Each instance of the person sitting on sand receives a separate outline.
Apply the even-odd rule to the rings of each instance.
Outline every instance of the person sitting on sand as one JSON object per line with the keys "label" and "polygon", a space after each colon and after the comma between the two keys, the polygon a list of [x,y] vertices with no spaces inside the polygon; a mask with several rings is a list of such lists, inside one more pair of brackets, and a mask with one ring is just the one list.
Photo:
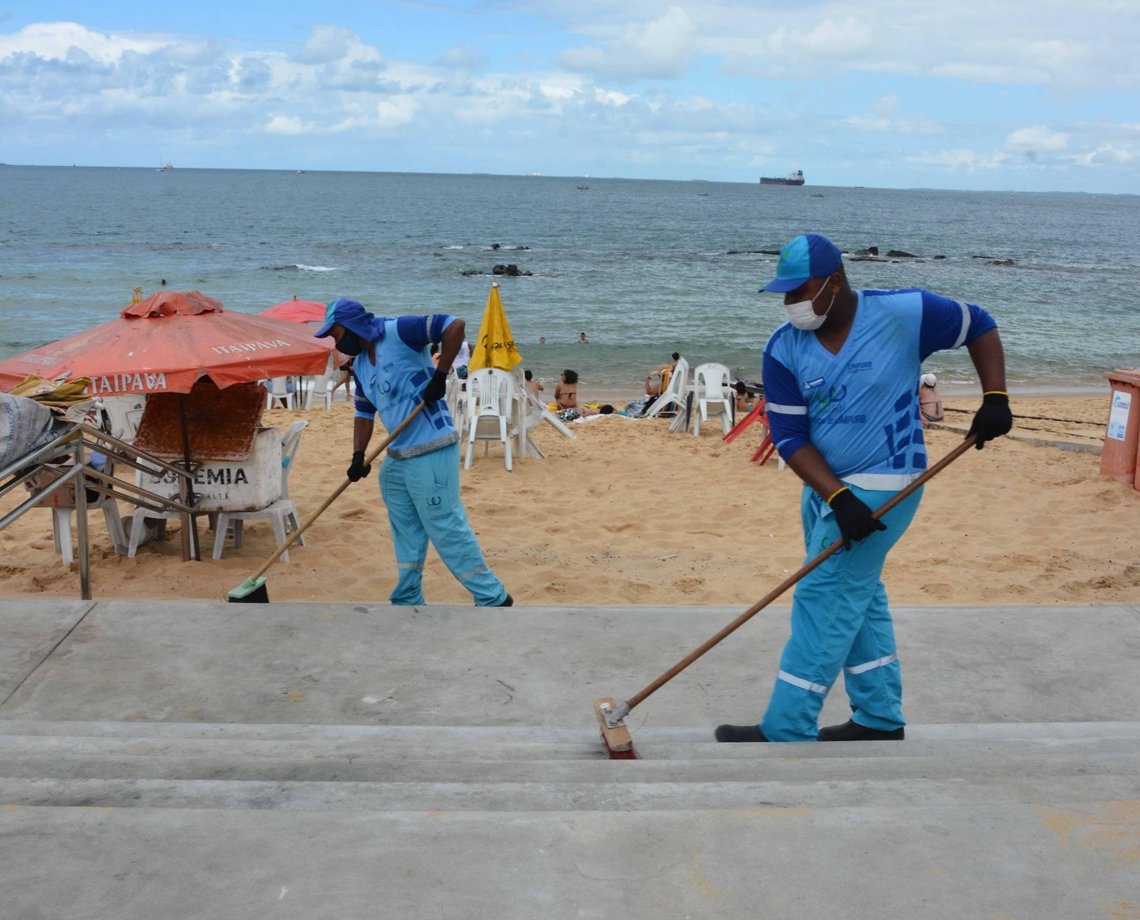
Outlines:
{"label": "person sitting on sand", "polygon": [[534,379],[531,369],[524,369],[524,376],[528,391],[535,397],[541,400],[541,393],[545,390],[540,381]]}
{"label": "person sitting on sand", "polygon": [[941,397],[936,388],[937,378],[932,372],[921,375],[919,390],[919,404],[921,421],[924,426],[944,420],[944,414]]}
{"label": "person sitting on sand", "polygon": [[748,390],[744,382],[738,380],[734,385],[734,389],[736,393],[735,400],[736,404],[735,408],[738,413],[751,411],[755,404],[755,397]]}
{"label": "person sitting on sand", "polygon": [[566,421],[572,420],[577,418],[602,414],[612,414],[614,410],[611,404],[598,407],[579,405],[577,397],[578,374],[575,370],[567,369],[562,372],[560,383],[555,387],[554,399],[559,412],[559,417]]}
{"label": "person sitting on sand", "polygon": [[578,408],[577,395],[578,374],[575,370],[566,369],[562,371],[560,382],[555,386],[554,400],[559,410],[572,409]]}

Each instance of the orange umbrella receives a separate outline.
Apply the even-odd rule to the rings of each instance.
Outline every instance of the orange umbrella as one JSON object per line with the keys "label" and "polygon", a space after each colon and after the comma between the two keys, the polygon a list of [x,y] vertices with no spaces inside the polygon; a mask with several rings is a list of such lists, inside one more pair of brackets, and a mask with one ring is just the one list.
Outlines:
{"label": "orange umbrella", "polygon": [[196,380],[207,375],[219,388],[286,375],[319,375],[325,371],[333,340],[314,338],[309,329],[279,319],[225,311],[221,302],[199,292],[160,291],[122,310],[119,318],[0,362],[0,389],[8,389],[30,374],[49,378],[89,376],[91,394],[99,396],[159,393],[189,393]]}
{"label": "orange umbrella", "polygon": [[324,322],[327,308],[327,304],[306,300],[299,300],[295,297],[290,300],[276,304],[264,310],[260,311],[259,315],[271,317],[291,322],[298,323]]}

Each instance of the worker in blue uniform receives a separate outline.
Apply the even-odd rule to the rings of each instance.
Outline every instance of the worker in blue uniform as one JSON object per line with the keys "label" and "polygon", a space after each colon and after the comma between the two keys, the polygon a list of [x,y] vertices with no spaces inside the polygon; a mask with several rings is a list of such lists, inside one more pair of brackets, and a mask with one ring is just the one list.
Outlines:
{"label": "worker in blue uniform", "polygon": [[[420,605],[425,602],[422,586],[424,564],[429,542],[435,547],[442,561],[472,595],[476,606],[511,606],[514,600],[487,564],[469,522],[459,493],[459,436],[444,399],[448,371],[464,343],[465,321],[446,314],[376,317],[355,300],[342,298],[329,303],[324,324],[314,333],[318,337],[332,336],[339,352],[352,357],[356,391],[352,461],[346,475],[355,482],[372,472],[364,457],[377,413],[390,433],[422,402],[425,408],[389,443],[379,474],[381,494],[387,509],[398,569],[397,582],[390,595],[392,605]],[[439,345],[438,364],[434,364],[429,349],[434,344]]]}
{"label": "worker in blue uniform", "polygon": [[[978,447],[1010,430],[1013,422],[1006,390],[1003,349],[996,325],[986,310],[923,290],[852,290],[846,276],[839,248],[822,235],[805,233],[782,248],[775,277],[763,290],[783,293],[787,320],[772,334],[764,349],[762,373],[773,442],[789,467],[802,479],[801,517],[808,560],[842,537],[844,547],[799,581],[794,594],[789,635],[766,712],[757,725],[719,725],[715,737],[722,742],[893,740],[904,738],[901,674],[891,616],[881,575],[887,554],[911,522],[921,497],[921,488],[878,520],[871,514],[925,471],[927,461],[916,388],[923,360],[937,350],[966,346],[984,393],[971,427]],[[848,723],[818,729],[818,717],[825,698],[841,671],[853,713]]]}

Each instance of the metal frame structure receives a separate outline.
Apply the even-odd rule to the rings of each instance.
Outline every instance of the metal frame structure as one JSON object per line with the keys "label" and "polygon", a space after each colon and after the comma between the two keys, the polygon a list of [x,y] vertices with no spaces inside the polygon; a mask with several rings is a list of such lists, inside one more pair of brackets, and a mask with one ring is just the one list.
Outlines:
{"label": "metal frame structure", "polygon": [[[0,530],[70,485],[74,487],[81,599],[90,600],[90,553],[87,513],[88,509],[87,490],[126,501],[138,507],[156,511],[175,511],[181,513],[182,560],[200,559],[195,505],[192,488],[197,463],[174,465],[87,424],[82,423],[71,426],[52,441],[0,469],[0,498],[18,487],[30,483],[48,467],[56,478],[43,488],[32,490],[28,498],[0,518]],[[159,470],[177,477],[179,482],[179,501],[167,498],[87,465],[87,451],[99,451],[116,465],[120,464],[152,474]],[[59,474],[60,464],[67,464],[67,470]]]}

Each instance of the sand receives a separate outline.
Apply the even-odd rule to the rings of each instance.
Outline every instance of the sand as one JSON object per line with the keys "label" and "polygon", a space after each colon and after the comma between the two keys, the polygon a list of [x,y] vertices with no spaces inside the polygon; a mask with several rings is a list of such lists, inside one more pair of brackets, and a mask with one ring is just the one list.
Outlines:
{"label": "sand", "polygon": [[[516,461],[513,473],[505,469],[498,443],[487,457],[479,444],[473,468],[463,473],[461,493],[489,562],[521,605],[725,605],[749,608],[805,561],[797,511],[801,485],[791,470],[751,463],[759,428],[726,445],[715,422],[698,437],[670,432],[668,419],[634,420],[613,416],[573,426],[573,442],[543,423],[533,434],[546,459]],[[928,485],[917,518],[889,558],[884,577],[892,603],[904,606],[1140,603],[1140,491],[1100,477],[1098,455],[1108,411],[1108,391],[1101,397],[1015,398],[1016,435],[962,456]],[[293,547],[289,564],[275,564],[267,577],[271,600],[386,603],[395,571],[385,514],[374,479],[355,484],[311,526],[304,547]],[[91,585],[94,598],[223,599],[276,548],[267,522],[247,523],[243,546],[209,560],[213,536],[203,525],[204,561],[181,562],[176,521],[164,542],[144,545],[133,560],[114,553],[101,514],[92,521]],[[290,492],[305,517],[342,482],[351,451],[352,411],[340,401],[330,410],[269,410],[263,421],[283,429],[299,417],[309,419],[290,477]],[[0,533],[0,596],[79,596],[78,563],[66,570],[53,548],[49,511],[37,508]],[[941,457],[961,439],[977,399],[947,399],[947,427],[927,432],[931,457]],[[471,599],[430,551],[424,587],[429,603],[466,604]],[[0,501],[0,514],[16,504],[8,496]]]}

